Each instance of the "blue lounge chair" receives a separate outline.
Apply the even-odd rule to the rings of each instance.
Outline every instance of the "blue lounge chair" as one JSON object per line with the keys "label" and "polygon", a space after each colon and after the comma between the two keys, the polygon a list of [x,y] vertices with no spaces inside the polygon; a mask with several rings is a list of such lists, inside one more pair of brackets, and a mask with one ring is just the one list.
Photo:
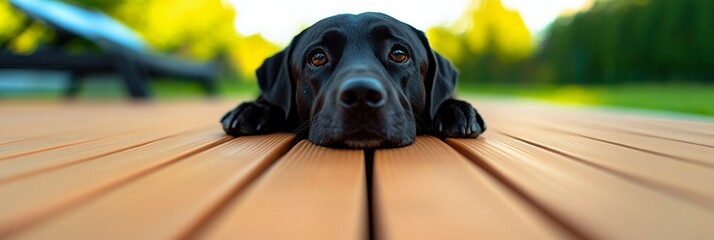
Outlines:
{"label": "blue lounge chair", "polygon": [[[131,97],[142,98],[151,96],[148,81],[149,77],[168,77],[192,80],[203,84],[208,94],[216,94],[216,78],[218,71],[218,63],[214,62],[203,64],[157,53],[150,48],[141,37],[132,30],[114,19],[99,11],[90,10],[66,3],[52,0],[10,0],[11,4],[34,19],[45,22],[59,33],[54,47],[36,52],[30,55],[17,55],[4,51],[0,51],[0,68],[55,69],[70,71],[72,77],[66,93],[70,96],[76,95],[80,85],[82,76],[97,73],[119,73],[124,79]],[[97,44],[102,51],[97,53],[70,54],[62,51],[60,47],[65,41],[76,37],[80,37]]]}

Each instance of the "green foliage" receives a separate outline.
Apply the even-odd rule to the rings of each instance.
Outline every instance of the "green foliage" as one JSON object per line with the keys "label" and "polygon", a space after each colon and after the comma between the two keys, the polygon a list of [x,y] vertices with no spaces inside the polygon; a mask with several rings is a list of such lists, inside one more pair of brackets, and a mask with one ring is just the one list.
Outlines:
{"label": "green foliage", "polygon": [[19,34],[23,29],[22,29],[26,24],[26,17],[13,8],[11,4],[7,1],[0,1],[0,22],[3,24],[0,24],[0,44],[4,43],[10,40],[15,36]]}
{"label": "green foliage", "polygon": [[542,46],[536,63],[542,68],[551,68],[555,73],[554,79],[546,82],[565,83],[607,83],[657,81],[698,80],[714,82],[714,24],[714,1],[692,0],[619,0],[615,1],[598,1],[590,10],[559,19],[552,25]]}
{"label": "green foliage", "polygon": [[207,60],[212,59],[232,48],[238,37],[233,25],[233,20],[236,14],[234,9],[220,0],[154,0],[150,1],[142,0],[67,0],[71,2],[92,9],[97,9],[113,17],[138,32],[152,47],[163,52],[169,52],[186,57]]}
{"label": "green foliage", "polygon": [[461,73],[461,82],[470,83],[480,81],[513,81],[524,78],[520,70],[527,68],[523,62],[532,55],[535,49],[535,42],[518,12],[505,8],[499,0],[473,0],[471,6],[457,23],[453,26],[448,27],[438,26],[426,31],[433,48],[450,59],[459,69]]}
{"label": "green foliage", "polygon": [[[551,24],[542,41],[538,44],[526,27],[519,13],[504,7],[500,0],[472,0],[471,5],[453,26],[436,26],[426,31],[433,48],[452,60],[460,70],[462,85],[485,82],[510,83],[580,84],[696,80],[714,83],[714,1],[706,0],[596,0],[591,8],[559,19]],[[259,35],[241,36],[233,29],[236,10],[221,0],[65,0],[88,8],[101,10],[136,30],[157,50],[196,59],[225,59],[230,70],[229,75],[235,75],[242,79],[254,79],[253,73],[266,57],[279,50],[278,46]],[[0,1],[0,47],[20,53],[29,53],[52,42],[55,35],[47,26],[32,20],[12,7],[7,1]],[[91,43],[84,41],[69,41],[65,47],[69,50],[86,50]]]}
{"label": "green foliage", "polygon": [[255,71],[263,62],[266,58],[280,50],[280,47],[257,34],[249,36],[240,38],[236,41],[236,45],[241,47],[231,48],[231,55],[236,62],[237,60],[240,67],[239,75],[245,79],[255,79]]}
{"label": "green foliage", "polygon": [[0,1],[0,47],[4,48],[8,48],[18,53],[23,54],[32,52],[40,45],[50,42],[55,37],[52,31],[42,24],[30,22],[25,15],[16,10],[8,1]]}
{"label": "green foliage", "polygon": [[557,19],[547,30],[545,37],[536,49],[535,43],[517,12],[504,8],[499,0],[474,0],[472,5],[456,25],[448,27],[435,27],[427,31],[433,47],[451,59],[461,71],[461,82],[468,85],[478,82],[509,82],[555,84],[579,84],[666,81],[703,81],[714,82],[714,7],[714,1],[698,0],[599,0],[589,9]]}

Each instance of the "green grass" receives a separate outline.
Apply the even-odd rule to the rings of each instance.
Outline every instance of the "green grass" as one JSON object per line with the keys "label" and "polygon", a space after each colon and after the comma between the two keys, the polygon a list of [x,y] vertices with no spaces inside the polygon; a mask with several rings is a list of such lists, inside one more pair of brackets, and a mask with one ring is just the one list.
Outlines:
{"label": "green grass", "polygon": [[526,98],[544,100],[557,103],[593,105],[619,106],[689,113],[714,116],[714,84],[690,83],[641,83],[637,84],[605,85],[567,85],[563,86],[527,85],[506,85],[502,84],[462,85],[458,87],[458,92],[462,94],[482,96],[504,96]]}
{"label": "green grass", "polygon": [[[566,85],[562,86],[544,85],[494,84],[459,85],[457,91],[460,95],[511,97],[545,100],[557,103],[573,104],[619,106],[680,112],[714,116],[714,84],[690,83],[641,83],[637,84],[605,85]],[[154,79],[150,82],[154,95],[159,99],[194,98],[201,98],[205,96],[205,92],[200,84],[185,81],[162,79]],[[127,95],[123,81],[117,79],[88,79],[84,84],[80,93],[80,99],[126,99]],[[224,98],[253,97],[257,96],[260,91],[255,80],[233,78],[220,79],[218,97]],[[0,100],[5,98],[36,99],[55,99],[62,98],[62,89],[54,90],[33,90],[0,94]]]}

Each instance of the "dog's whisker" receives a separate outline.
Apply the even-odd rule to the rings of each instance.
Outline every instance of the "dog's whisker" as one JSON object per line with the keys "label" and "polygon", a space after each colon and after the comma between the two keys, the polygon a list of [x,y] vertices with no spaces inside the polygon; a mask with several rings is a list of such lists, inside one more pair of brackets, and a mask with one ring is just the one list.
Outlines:
{"label": "dog's whisker", "polygon": [[309,129],[311,122],[315,121],[317,119],[317,115],[312,115],[309,120],[303,123],[296,128],[297,129],[293,131],[294,134],[298,134],[304,130],[307,129]]}

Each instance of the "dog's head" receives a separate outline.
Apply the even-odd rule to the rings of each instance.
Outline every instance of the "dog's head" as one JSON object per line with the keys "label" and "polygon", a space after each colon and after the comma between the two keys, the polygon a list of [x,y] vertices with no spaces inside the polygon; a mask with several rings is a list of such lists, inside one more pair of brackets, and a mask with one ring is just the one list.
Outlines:
{"label": "dog's head", "polygon": [[407,145],[413,142],[418,131],[426,130],[440,105],[452,95],[456,81],[456,72],[450,63],[432,50],[423,32],[384,14],[374,13],[364,13],[358,15],[344,14],[323,19],[296,36],[287,48],[266,60],[257,71],[258,81],[263,93],[263,98],[284,111],[286,120],[292,115],[302,123],[301,129],[313,143],[326,146],[363,148],[378,147],[394,147]]}

